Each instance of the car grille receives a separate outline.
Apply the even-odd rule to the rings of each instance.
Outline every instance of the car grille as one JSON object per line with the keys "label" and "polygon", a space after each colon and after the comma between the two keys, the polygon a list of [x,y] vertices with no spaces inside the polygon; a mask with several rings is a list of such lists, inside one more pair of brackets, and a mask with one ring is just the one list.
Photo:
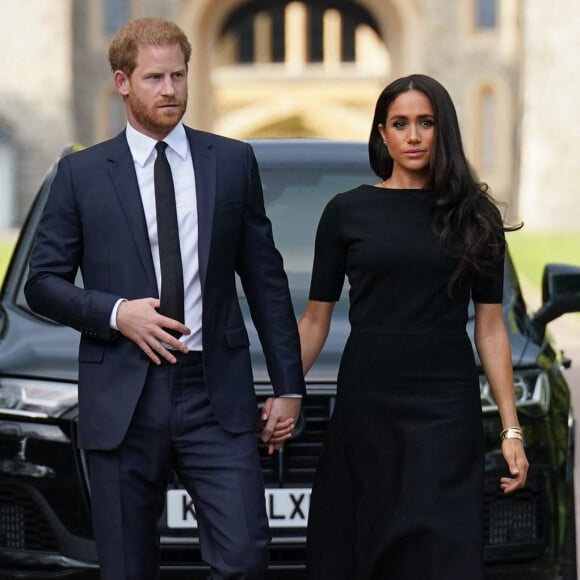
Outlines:
{"label": "car grille", "polygon": [[524,490],[514,498],[497,496],[488,499],[486,507],[487,524],[485,532],[486,543],[489,545],[508,544],[520,542],[534,541],[542,539],[541,521],[539,517],[539,497],[530,490]]}
{"label": "car grille", "polygon": [[32,497],[21,487],[17,488],[12,486],[0,486],[0,547],[15,550],[46,551],[53,551],[57,550],[57,544],[53,533],[46,518],[39,509]]}
{"label": "car grille", "polygon": [[303,401],[300,419],[296,430],[298,434],[285,444],[282,452],[268,455],[266,446],[260,445],[261,463],[265,484],[270,487],[283,485],[310,486],[313,480],[326,429],[333,409],[335,397],[327,394],[309,394]]}
{"label": "car grille", "polygon": [[546,541],[546,523],[547,517],[544,489],[539,480],[529,479],[525,488],[514,493],[507,495],[497,490],[500,474],[492,478],[486,479],[485,488],[483,516],[484,520],[484,544],[486,552],[486,560],[491,561],[498,559],[530,557],[536,557],[543,552]]}

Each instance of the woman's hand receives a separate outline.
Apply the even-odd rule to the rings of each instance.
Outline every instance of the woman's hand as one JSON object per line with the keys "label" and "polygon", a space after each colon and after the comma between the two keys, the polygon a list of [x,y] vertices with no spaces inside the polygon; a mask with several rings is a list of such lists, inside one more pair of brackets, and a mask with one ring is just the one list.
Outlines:
{"label": "woman's hand", "polygon": [[261,420],[263,425],[262,432],[262,440],[268,447],[268,454],[273,454],[273,452],[282,449],[284,442],[291,436],[299,414],[302,401],[302,397],[281,397],[269,397],[265,402],[262,412]]}
{"label": "woman's hand", "polygon": [[502,477],[500,481],[500,486],[504,493],[510,493],[525,486],[529,466],[522,441],[514,438],[507,438],[502,441],[502,453],[510,471],[511,477]]}

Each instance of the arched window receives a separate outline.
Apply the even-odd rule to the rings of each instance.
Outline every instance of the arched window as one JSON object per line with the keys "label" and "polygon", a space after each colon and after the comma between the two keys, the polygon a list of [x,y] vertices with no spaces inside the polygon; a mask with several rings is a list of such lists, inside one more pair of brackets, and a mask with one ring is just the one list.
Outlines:
{"label": "arched window", "polygon": [[[333,53],[338,50],[339,62],[351,63],[356,60],[357,32],[361,27],[370,28],[378,34],[378,26],[370,14],[359,5],[348,2],[333,2],[312,0],[308,2],[300,2],[289,0],[285,2],[277,2],[268,8],[264,8],[264,2],[248,2],[232,13],[222,28],[221,36],[224,46],[233,47],[229,54],[232,61],[228,64],[247,64],[259,62],[282,63],[292,57],[288,53],[290,42],[294,43],[298,38],[304,45],[299,47],[292,46],[292,53],[303,53],[305,64],[322,63],[327,59],[327,46],[333,46]],[[270,47],[270,53],[265,60],[263,52],[264,45]],[[259,32],[263,35],[267,29],[270,39],[258,38]],[[269,20],[269,25],[264,27],[264,19]]]}

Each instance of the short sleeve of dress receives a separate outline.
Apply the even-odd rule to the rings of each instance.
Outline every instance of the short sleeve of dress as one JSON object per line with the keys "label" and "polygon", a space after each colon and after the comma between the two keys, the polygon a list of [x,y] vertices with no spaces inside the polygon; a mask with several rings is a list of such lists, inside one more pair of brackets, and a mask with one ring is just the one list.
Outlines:
{"label": "short sleeve of dress", "polygon": [[[503,296],[504,266],[504,260],[503,257],[496,263],[495,271],[493,276],[489,276],[473,286],[472,291],[472,298],[474,302],[478,303],[497,304],[502,302]],[[504,251],[505,249],[505,238],[504,240]]]}
{"label": "short sleeve of dress", "polygon": [[329,302],[336,302],[340,297],[345,277],[345,268],[346,258],[345,245],[340,232],[341,228],[340,214],[337,199],[333,198],[326,206],[320,219],[316,235],[314,259],[309,298],[313,300]]}

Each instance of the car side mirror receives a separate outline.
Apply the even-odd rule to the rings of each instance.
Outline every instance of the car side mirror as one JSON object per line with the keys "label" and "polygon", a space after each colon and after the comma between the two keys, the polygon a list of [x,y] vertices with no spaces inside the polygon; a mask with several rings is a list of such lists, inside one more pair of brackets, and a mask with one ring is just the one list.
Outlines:
{"label": "car side mirror", "polygon": [[544,338],[546,325],[551,321],[566,313],[580,311],[580,267],[563,264],[547,264],[544,269],[542,281],[542,305],[531,321],[539,340]]}

